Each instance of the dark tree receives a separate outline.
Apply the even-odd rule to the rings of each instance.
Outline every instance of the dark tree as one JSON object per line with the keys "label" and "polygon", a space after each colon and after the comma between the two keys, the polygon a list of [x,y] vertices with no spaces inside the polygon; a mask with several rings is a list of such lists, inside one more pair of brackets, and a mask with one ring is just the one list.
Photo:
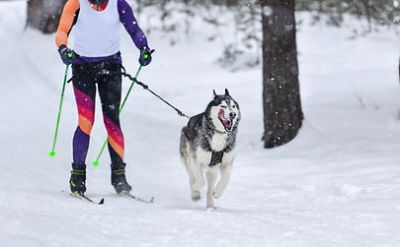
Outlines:
{"label": "dark tree", "polygon": [[264,134],[263,138],[265,148],[271,148],[285,144],[295,138],[302,125],[303,116],[300,97],[299,82],[298,76],[299,74],[297,58],[296,37],[295,6],[295,0],[262,0],[262,7],[263,39],[263,96],[264,118]]}
{"label": "dark tree", "polygon": [[36,29],[40,30],[44,33],[52,33],[56,31],[62,11],[63,7],[65,4],[66,0],[28,0],[27,9],[27,21],[26,26],[32,27]]}

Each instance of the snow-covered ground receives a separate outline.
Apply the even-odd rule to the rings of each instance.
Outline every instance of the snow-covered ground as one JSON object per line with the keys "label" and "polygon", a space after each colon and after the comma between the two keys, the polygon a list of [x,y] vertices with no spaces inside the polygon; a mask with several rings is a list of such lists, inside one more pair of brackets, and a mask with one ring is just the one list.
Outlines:
{"label": "snow-covered ground", "polygon": [[[0,246],[94,246],[98,247],[109,246],[230,246],[297,247],[325,246],[400,246],[400,124],[399,117],[400,101],[397,65],[399,52],[398,37],[387,31],[350,41],[350,32],[322,25],[312,26],[303,25],[299,28],[298,39],[302,99],[306,120],[298,138],[288,145],[272,150],[263,149],[260,140],[262,134],[261,69],[249,69],[233,73],[221,68],[215,62],[220,55],[221,44],[204,42],[201,26],[194,26],[199,33],[171,48],[163,37],[154,32],[149,38],[151,46],[157,50],[152,64],[144,69],[140,77],[154,90],[191,115],[202,111],[212,96],[212,89],[222,92],[227,87],[240,104],[242,111],[242,119],[232,180],[222,198],[217,201],[218,211],[206,212],[204,200],[195,204],[190,200],[187,176],[179,160],[178,151],[180,129],[187,122],[142,89],[136,87],[121,117],[127,146],[128,179],[138,195],[156,197],[155,205],[146,205],[118,197],[114,193],[109,180],[108,154],[103,157],[101,168],[88,167],[88,195],[97,198],[105,197],[105,206],[91,205],[67,196],[68,185],[71,157],[71,140],[77,121],[76,111],[71,86],[67,87],[56,158],[46,156],[50,149],[64,69],[55,48],[53,35],[44,36],[34,31],[24,31],[25,2],[0,2],[0,42],[2,49],[0,59],[1,84],[0,95],[0,151]],[[135,70],[138,53],[125,33],[122,48],[126,67],[132,74]],[[97,121],[89,153],[88,162],[94,159],[105,137],[102,121]],[[98,110],[97,119],[102,120]],[[125,91],[129,84],[126,80]]]}

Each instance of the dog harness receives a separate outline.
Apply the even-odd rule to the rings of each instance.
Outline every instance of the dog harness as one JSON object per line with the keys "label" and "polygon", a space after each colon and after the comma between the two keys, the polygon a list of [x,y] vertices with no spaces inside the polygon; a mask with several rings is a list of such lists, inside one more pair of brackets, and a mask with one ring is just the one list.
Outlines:
{"label": "dog harness", "polygon": [[222,163],[224,152],[224,151],[217,152],[213,151],[212,152],[211,160],[209,166],[212,167],[220,163]]}
{"label": "dog harness", "polygon": [[208,140],[206,140],[202,143],[202,147],[209,152],[211,152],[212,153],[211,158],[209,165],[209,167],[212,167],[217,165],[222,162],[224,154],[227,150],[226,148],[223,150],[218,152],[213,150],[210,145]]}

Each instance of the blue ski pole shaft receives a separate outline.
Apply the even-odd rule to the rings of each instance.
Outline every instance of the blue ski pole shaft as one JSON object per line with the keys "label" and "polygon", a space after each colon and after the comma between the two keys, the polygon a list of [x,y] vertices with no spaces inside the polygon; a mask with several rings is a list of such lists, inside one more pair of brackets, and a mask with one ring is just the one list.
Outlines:
{"label": "blue ski pole shaft", "polygon": [[61,94],[60,98],[59,107],[57,118],[55,131],[52,148],[49,154],[50,157],[54,157],[56,154],[55,150],[57,142],[58,135],[59,129],[60,120],[61,116],[62,108],[64,97],[65,90],[67,78],[68,73],[69,65],[67,65],[65,71]]}
{"label": "blue ski pole shaft", "polygon": [[[96,167],[100,165],[99,162],[100,159],[106,147],[108,142],[108,137],[104,142],[96,159],[93,163],[92,161],[92,165]],[[134,85],[135,85],[135,81],[132,81],[127,93],[123,101],[119,110],[119,113],[121,113],[124,108],[128,98],[131,93],[132,90]],[[139,75],[143,66],[141,65],[140,65],[136,73],[135,77],[136,79]]]}

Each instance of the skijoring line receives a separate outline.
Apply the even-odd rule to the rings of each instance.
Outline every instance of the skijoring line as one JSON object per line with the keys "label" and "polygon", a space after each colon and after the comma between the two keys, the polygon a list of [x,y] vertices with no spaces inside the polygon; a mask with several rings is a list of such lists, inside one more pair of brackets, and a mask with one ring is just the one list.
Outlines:
{"label": "skijoring line", "polygon": [[144,83],[137,80],[136,77],[134,77],[126,72],[125,68],[122,65],[122,71],[124,71],[120,73],[116,73],[114,74],[119,74],[130,79],[133,83],[134,82],[140,86],[144,89],[148,91],[152,94],[170,107],[174,109],[178,114],[179,116],[184,117],[188,119],[190,119],[190,116],[184,113],[176,107],[163,98],[148,87],[148,85],[144,84]]}
{"label": "skijoring line", "polygon": [[[149,88],[149,86],[138,80],[130,74],[128,73],[126,73],[126,69],[121,65],[122,72],[112,73],[109,74],[120,75],[126,77],[134,83],[138,84],[140,86],[144,89],[148,91],[152,94],[170,107],[174,109],[178,114],[180,116],[189,119],[192,117],[184,113],[176,107],[163,98],[159,95]],[[73,77],[69,79],[68,82],[69,84],[73,79]]]}

